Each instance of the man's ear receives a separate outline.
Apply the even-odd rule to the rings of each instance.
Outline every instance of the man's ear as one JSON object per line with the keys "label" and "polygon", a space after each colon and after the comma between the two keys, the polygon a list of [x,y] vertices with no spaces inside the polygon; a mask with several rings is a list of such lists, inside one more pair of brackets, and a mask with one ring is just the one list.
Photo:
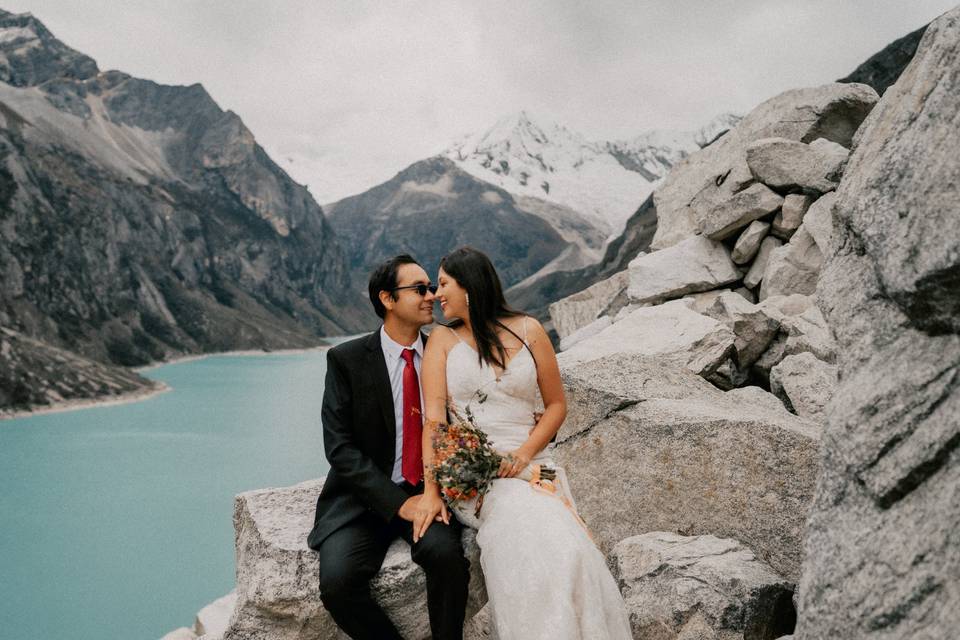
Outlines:
{"label": "man's ear", "polygon": [[381,290],[379,293],[379,298],[381,302],[387,311],[392,311],[393,307],[396,302],[391,292]]}

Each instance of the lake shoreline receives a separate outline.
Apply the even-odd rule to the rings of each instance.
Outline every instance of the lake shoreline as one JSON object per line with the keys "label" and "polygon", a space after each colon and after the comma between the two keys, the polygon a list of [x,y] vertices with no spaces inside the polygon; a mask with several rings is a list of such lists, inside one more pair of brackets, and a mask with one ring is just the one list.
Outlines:
{"label": "lake shoreline", "polygon": [[[174,389],[161,381],[155,381],[151,387],[116,395],[88,398],[66,400],[49,405],[27,409],[7,410],[0,409],[0,422],[4,421],[41,415],[126,404],[143,401],[173,390]],[[314,347],[289,349],[265,350],[250,349],[187,355],[130,369],[138,374],[168,365],[179,364],[220,356],[238,356],[242,357],[272,355],[293,355],[328,350],[332,345],[321,345]]]}
{"label": "lake shoreline", "polygon": [[16,419],[48,414],[60,413],[93,408],[126,404],[143,401],[174,390],[163,382],[155,381],[153,385],[149,388],[140,389],[121,394],[101,397],[64,400],[53,404],[29,409],[9,410],[0,410],[0,421]]}

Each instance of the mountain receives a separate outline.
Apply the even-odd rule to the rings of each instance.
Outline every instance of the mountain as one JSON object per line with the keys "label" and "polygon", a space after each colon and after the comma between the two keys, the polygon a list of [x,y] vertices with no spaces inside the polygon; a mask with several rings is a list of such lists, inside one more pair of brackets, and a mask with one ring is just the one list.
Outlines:
{"label": "mountain", "polygon": [[872,87],[882,96],[888,87],[895,83],[905,68],[913,58],[923,35],[927,29],[926,25],[894,41],[859,65],[851,74],[837,81],[840,82],[854,82],[866,84]]}
{"label": "mountain", "polygon": [[221,109],[201,85],[166,86],[115,71],[100,71],[93,59],[64,45],[32,15],[0,12],[0,324],[27,336],[101,362],[133,366],[181,354],[235,349],[296,347],[319,344],[321,335],[352,332],[363,324],[366,306],[351,293],[345,255],[322,211],[305,187],[295,183],[270,159],[237,115]]}
{"label": "mountain", "polygon": [[581,244],[598,251],[604,237],[589,225],[580,229],[589,240],[568,241],[545,219],[566,216],[572,227],[567,231],[574,235],[578,221],[576,213],[546,202],[518,198],[501,188],[477,179],[446,158],[437,156],[411,165],[386,182],[326,207],[331,225],[349,249],[347,256],[359,288],[375,265],[393,255],[406,252],[413,254],[434,278],[440,258],[455,247],[468,244],[486,252],[494,262],[507,287],[555,263],[562,262],[586,264],[594,259],[586,260]]}
{"label": "mountain", "polygon": [[739,117],[726,113],[697,131],[654,131],[623,141],[592,141],[560,124],[533,117],[527,110],[500,118],[489,130],[462,137],[442,153],[466,172],[519,196],[530,196],[565,206],[586,216],[593,224],[613,237],[622,230],[625,223],[670,168],[690,153],[705,145],[719,133],[737,124]]}

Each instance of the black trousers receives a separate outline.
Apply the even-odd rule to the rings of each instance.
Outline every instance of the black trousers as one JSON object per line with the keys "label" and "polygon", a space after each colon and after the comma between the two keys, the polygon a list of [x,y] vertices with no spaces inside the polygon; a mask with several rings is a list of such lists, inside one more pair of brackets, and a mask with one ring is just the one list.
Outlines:
{"label": "black trousers", "polygon": [[340,629],[356,640],[403,640],[395,627],[370,594],[369,582],[378,573],[389,546],[398,537],[403,537],[411,547],[411,559],[424,569],[426,577],[429,619],[433,638],[440,640],[462,640],[469,576],[469,561],[464,557],[461,539],[462,525],[452,517],[449,525],[435,521],[416,544],[412,544],[412,524],[396,516],[389,524],[370,512],[329,535],[318,550],[320,570],[320,598]]}

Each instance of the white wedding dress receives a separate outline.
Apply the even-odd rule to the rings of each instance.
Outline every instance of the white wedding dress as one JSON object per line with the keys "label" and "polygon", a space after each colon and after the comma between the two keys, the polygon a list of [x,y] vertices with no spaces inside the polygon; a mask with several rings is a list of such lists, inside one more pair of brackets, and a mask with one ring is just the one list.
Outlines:
{"label": "white wedding dress", "polygon": [[[477,536],[493,626],[491,631],[498,640],[632,640],[624,603],[603,556],[577,518],[562,469],[558,469],[558,493],[568,498],[569,506],[559,497],[534,488],[529,482],[515,478],[495,479],[484,499],[478,518],[474,516],[475,499],[458,504],[454,511],[463,523],[478,530]],[[523,444],[534,424],[539,400],[536,366],[531,354],[525,347],[514,356],[498,380],[494,369],[478,360],[477,351],[461,340],[449,352],[446,365],[447,390],[451,402],[463,416],[468,406],[477,426],[483,429],[496,450],[507,453]],[[548,446],[532,462],[554,466]]]}

